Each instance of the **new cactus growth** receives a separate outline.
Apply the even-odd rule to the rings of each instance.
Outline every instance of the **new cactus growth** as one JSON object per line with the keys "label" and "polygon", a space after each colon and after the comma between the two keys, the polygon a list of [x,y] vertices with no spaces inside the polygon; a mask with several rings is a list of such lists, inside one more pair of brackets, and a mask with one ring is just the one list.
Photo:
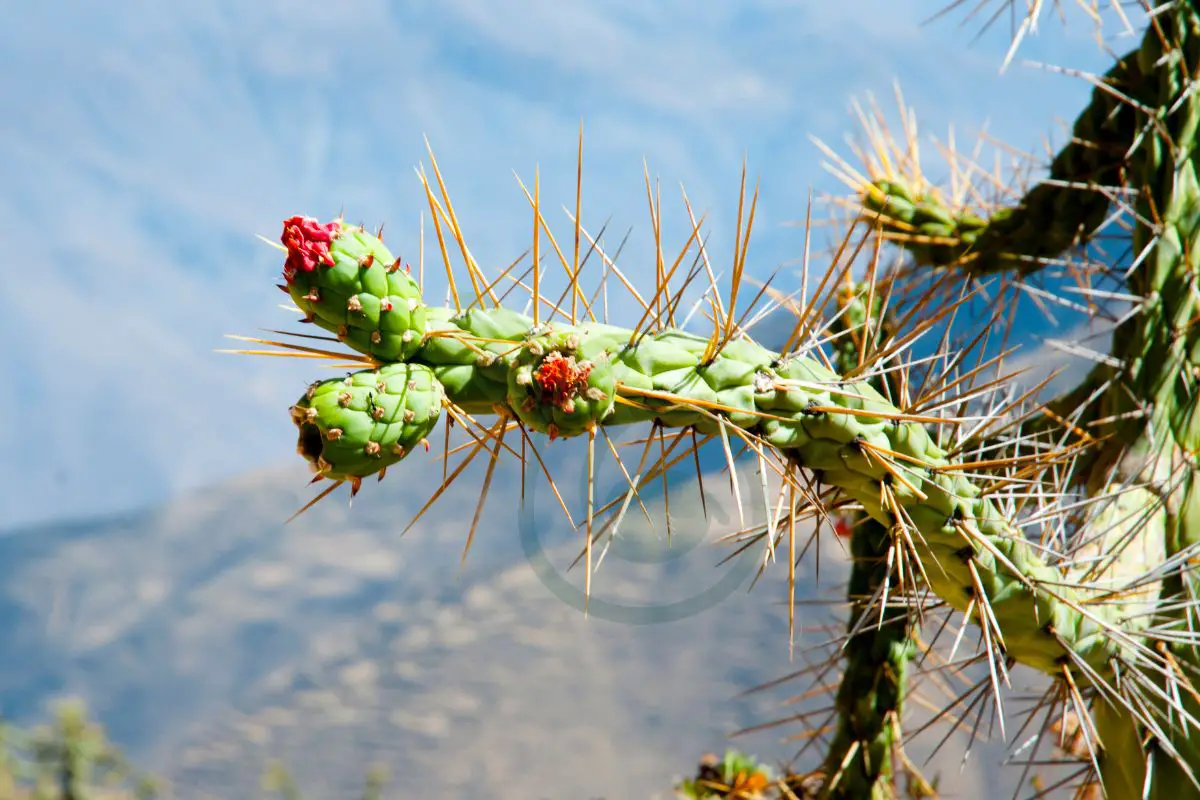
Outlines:
{"label": "new cactus growth", "polygon": [[[348,378],[319,382],[292,409],[302,455],[335,487],[381,473],[424,442],[441,417],[470,434],[449,484],[481,452],[489,453],[488,477],[516,430],[553,483],[533,435],[585,443],[590,476],[600,439],[617,426],[646,425],[662,447],[658,464],[629,471],[630,495],[596,507],[589,481],[585,544],[590,588],[593,544],[607,526],[616,527],[636,485],[667,470],[698,446],[718,446],[732,469],[738,450],[779,483],[778,497],[763,503],[767,521],[753,533],[768,563],[785,540],[793,554],[798,521],[850,514],[853,567],[844,675],[822,772],[824,797],[892,796],[919,618],[931,604],[974,623],[979,647],[965,662],[986,669],[965,710],[990,696],[1000,733],[1035,761],[1042,739],[1006,722],[1003,698],[1015,664],[1040,672],[1048,687],[1035,710],[1044,731],[1077,721],[1082,788],[1096,786],[1116,800],[1200,796],[1200,733],[1194,561],[1200,550],[1200,493],[1194,490],[1194,457],[1200,446],[1200,338],[1200,184],[1192,145],[1200,119],[1200,14],[1191,2],[1157,5],[1140,45],[1100,80],[1069,141],[1051,163],[1049,177],[1003,208],[972,207],[926,183],[916,162],[875,130],[876,157],[859,170],[842,161],[835,167],[852,186],[854,217],[838,253],[868,253],[867,242],[896,244],[908,260],[897,270],[884,269],[876,246],[863,288],[834,302],[856,260],[839,258],[801,300],[766,288],[758,294],[797,317],[791,337],[775,350],[754,341],[749,310],[738,308],[755,205],[739,205],[730,291],[722,296],[706,259],[679,285],[670,282],[700,234],[699,224],[673,263],[659,249],[653,296],[629,292],[642,313],[633,328],[598,320],[580,285],[581,264],[553,246],[568,278],[562,300],[546,295],[538,249],[542,230],[553,240],[534,195],[533,316],[506,306],[491,288],[512,275],[489,280],[469,255],[439,172],[442,203],[425,187],[440,242],[445,224],[458,242],[476,296],[465,304],[443,245],[453,308],[426,307],[418,286],[377,238],[361,228],[296,216],[284,225],[286,287],[306,320],[336,334],[358,357],[277,341],[272,344],[362,365]],[[968,369],[965,354],[946,344],[920,365],[905,360],[914,339],[947,324],[984,278],[1020,280],[1052,270],[1068,255],[1080,255],[1118,217],[1127,225],[1131,259],[1092,270],[1123,282],[1123,293],[1084,287],[1089,297],[1133,300],[1134,309],[1120,318],[1111,347],[1082,385],[1049,403],[1006,397],[1001,357]],[[687,286],[706,273],[707,330],[692,332],[674,321]],[[971,341],[1006,336],[1001,307]],[[903,281],[923,271],[938,276],[929,289],[905,293]],[[874,301],[895,297],[885,337]],[[820,322],[830,304],[842,309],[831,325]],[[575,239],[588,235],[575,214]]]}

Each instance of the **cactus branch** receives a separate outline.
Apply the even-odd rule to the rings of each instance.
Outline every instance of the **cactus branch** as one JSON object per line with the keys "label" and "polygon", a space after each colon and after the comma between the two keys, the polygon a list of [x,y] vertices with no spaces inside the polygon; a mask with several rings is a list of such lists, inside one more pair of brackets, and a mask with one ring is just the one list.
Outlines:
{"label": "cactus branch", "polygon": [[[1035,460],[951,458],[935,438],[938,430],[954,430],[970,420],[944,412],[917,414],[898,407],[872,387],[878,363],[849,379],[830,368],[807,334],[791,352],[771,352],[728,324],[729,310],[706,337],[667,327],[660,318],[638,332],[599,322],[534,324],[532,319],[505,309],[472,308],[461,313],[429,308],[423,312],[427,326],[408,361],[368,369],[314,386],[296,406],[292,416],[301,428],[301,451],[320,477],[355,481],[377,473],[407,456],[412,448],[394,446],[425,432],[402,433],[406,410],[420,404],[412,424],[426,424],[436,398],[458,418],[502,411],[527,431],[567,440],[603,428],[642,423],[721,437],[757,454],[784,485],[811,499],[802,473],[839,490],[879,524],[895,532],[915,578],[982,627],[993,694],[998,697],[1013,661],[1102,692],[1137,711],[1116,675],[1139,675],[1161,666],[1162,657],[1147,641],[1164,638],[1152,624],[1139,631],[1147,640],[1129,635],[1120,608],[1108,599],[1112,589],[1069,578],[1019,528],[1003,490],[1073,456],[1072,448],[1039,454]],[[368,387],[384,386],[387,398],[395,391],[387,371],[403,367],[433,376],[407,385],[410,393],[381,408]],[[379,249],[363,230],[353,229],[350,240],[355,248]],[[342,278],[318,264],[313,281]],[[783,516],[805,514],[803,507],[790,507]],[[379,267],[379,260],[358,267],[365,272]],[[336,262],[339,236],[330,243]],[[308,396],[331,398],[324,406]]]}

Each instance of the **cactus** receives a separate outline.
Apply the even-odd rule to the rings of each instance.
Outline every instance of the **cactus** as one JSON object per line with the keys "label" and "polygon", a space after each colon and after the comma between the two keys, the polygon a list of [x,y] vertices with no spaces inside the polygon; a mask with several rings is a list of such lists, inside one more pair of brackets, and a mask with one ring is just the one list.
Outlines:
{"label": "cactus", "polygon": [[[0,800],[152,800],[173,795],[165,787],[165,782],[134,768],[122,752],[108,739],[100,725],[92,721],[82,701],[73,700],[57,705],[52,723],[27,731],[0,721]],[[305,795],[284,765],[278,762],[267,763],[261,775],[259,798],[282,798],[301,800]],[[390,781],[386,770],[376,765],[366,771],[360,796],[364,800],[381,800]]]}
{"label": "cactus", "polygon": [[[586,232],[576,212],[574,259],[560,250],[533,194],[532,314],[518,313],[492,290],[503,279],[530,288],[507,272],[491,281],[469,254],[439,171],[440,202],[425,184],[455,307],[432,308],[380,240],[361,227],[296,217],[284,224],[285,286],[307,321],[334,333],[353,355],[285,341],[255,341],[360,367],[344,380],[320,382],[292,410],[302,453],[328,486],[314,502],[347,482],[352,490],[410,454],[440,419],[467,432],[466,454],[417,519],[481,451],[489,454],[488,475],[467,541],[473,536],[500,456],[533,454],[552,484],[537,438],[584,441],[590,476],[599,439],[620,426],[648,425],[663,448],[658,464],[635,469],[628,495],[597,507],[589,480],[584,545],[590,590],[593,544],[617,525],[637,485],[688,456],[673,452],[682,442],[719,447],[732,468],[735,446],[779,482],[778,499],[764,502],[767,520],[747,538],[764,546],[764,564],[787,539],[791,582],[797,521],[847,512],[853,517],[850,619],[837,722],[824,759],[823,796],[882,797],[893,795],[910,656],[927,594],[977,627],[984,677],[968,695],[991,698],[1001,734],[1008,738],[1002,697],[1016,663],[1041,673],[1049,686],[1038,706],[1045,731],[1076,721],[1081,787],[1097,787],[1116,800],[1200,795],[1200,695],[1191,683],[1200,663],[1194,636],[1200,493],[1193,490],[1194,458],[1200,443],[1199,385],[1200,186],[1191,149],[1200,117],[1200,13],[1191,2],[1157,6],[1139,46],[1101,80],[1045,178],[1004,208],[979,208],[943,195],[881,134],[861,171],[841,161],[835,168],[852,185],[854,218],[815,293],[797,300],[766,288],[758,294],[798,317],[791,337],[777,350],[755,342],[740,301],[755,203],[739,203],[731,286],[723,298],[703,250],[682,286],[671,282],[701,233],[699,223],[674,262],[663,254],[653,199],[657,250],[654,295],[642,297],[604,253],[605,269],[619,276],[643,313],[631,328],[600,321],[580,282],[579,242]],[[1047,404],[1005,398],[1002,379],[975,382],[997,359],[966,370],[964,355],[982,341],[1006,336],[1002,306],[963,350],[940,346],[941,367],[908,365],[900,357],[918,336],[945,329],[966,300],[946,301],[948,284],[968,296],[983,278],[1046,274],[1069,254],[1084,254],[1117,216],[1127,225],[1132,258],[1120,277],[1136,308],[1119,321],[1110,352],[1078,388]],[[890,336],[881,337],[869,303],[822,327],[820,317],[861,252],[871,252],[866,296],[895,296]],[[699,301],[710,312],[708,334],[690,332],[675,319],[689,284],[704,273],[711,283]],[[544,230],[568,278],[560,299],[548,293],[538,250]],[[444,240],[443,222],[457,241],[476,297],[464,304]],[[880,270],[884,242],[906,254],[902,268]],[[933,273],[933,286],[906,293],[904,277]],[[504,440],[514,430],[521,436],[521,454]],[[863,619],[888,621],[865,636]],[[394,389],[397,374],[413,395]]]}

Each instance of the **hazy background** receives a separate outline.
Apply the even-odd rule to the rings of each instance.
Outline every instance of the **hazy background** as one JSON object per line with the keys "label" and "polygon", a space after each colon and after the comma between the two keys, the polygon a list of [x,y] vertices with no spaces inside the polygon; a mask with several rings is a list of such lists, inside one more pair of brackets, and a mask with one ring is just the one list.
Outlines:
{"label": "hazy background", "polygon": [[[9,245],[0,293],[1,393],[0,552],[0,633],[18,645],[0,667],[0,710],[28,719],[60,692],[83,692],[136,753],[196,786],[213,787],[244,773],[202,766],[237,759],[250,772],[268,755],[326,754],[351,776],[366,756],[397,760],[434,797],[521,771],[549,797],[641,797],[720,741],[722,732],[773,713],[733,694],[789,669],[778,585],[675,624],[638,628],[582,619],[537,581],[519,549],[517,503],[495,502],[471,560],[461,572],[457,561],[477,491],[464,485],[402,543],[395,536],[436,483],[430,469],[408,465],[346,510],[344,500],[287,530],[281,523],[307,495],[286,410],[313,375],[309,364],[218,355],[224,335],[289,324],[276,283],[281,259],[254,234],[276,238],[282,218],[298,213],[386,224],[391,247],[413,262],[424,196],[413,168],[427,161],[423,136],[432,142],[475,255],[493,273],[528,246],[531,214],[512,171],[529,184],[538,165],[551,221],[570,232],[559,206],[573,204],[576,134],[585,125],[584,220],[594,231],[611,216],[610,243],[635,226],[622,264],[631,275],[650,254],[642,159],[661,180],[669,229],[686,224],[678,184],[711,222],[710,253],[730,252],[741,163],[763,181],[750,269],[760,277],[799,257],[807,192],[838,191],[809,135],[837,144],[855,129],[848,102],[873,91],[888,109],[897,79],[927,134],[943,137],[952,122],[965,141],[983,126],[1015,147],[1040,152],[1047,137],[1057,145],[1090,91],[1082,80],[1019,65],[999,76],[1008,27],[971,42],[979,26],[956,15],[922,26],[942,2],[747,0],[447,0],[438,3],[292,0],[88,3],[50,0],[7,13],[0,35],[0,234]],[[1021,56],[1097,73],[1110,63],[1077,13],[1066,32],[1052,18]],[[445,291],[427,231],[427,296]],[[699,573],[694,566],[663,567],[686,587]]]}

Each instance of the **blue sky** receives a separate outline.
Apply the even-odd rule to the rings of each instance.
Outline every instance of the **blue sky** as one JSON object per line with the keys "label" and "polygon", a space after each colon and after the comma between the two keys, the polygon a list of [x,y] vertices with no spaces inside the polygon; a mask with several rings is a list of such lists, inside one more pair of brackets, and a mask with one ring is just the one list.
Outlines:
{"label": "blue sky", "polygon": [[[1037,149],[1047,135],[1057,142],[1089,90],[1078,80],[1018,66],[999,76],[1005,30],[972,43],[958,16],[920,25],[941,3],[871,0],[807,3],[796,0],[444,0],[439,3],[293,0],[89,3],[48,0],[7,15],[0,37],[0,230],[9,246],[0,300],[0,362],[7,380],[0,396],[0,527],[130,508],[295,458],[287,409],[313,374],[311,365],[219,355],[223,334],[290,325],[275,284],[280,258],[254,236],[276,237],[283,217],[301,213],[386,224],[392,249],[414,260],[423,194],[413,168],[426,161],[423,136],[431,140],[477,259],[488,268],[506,265],[528,245],[530,214],[512,171],[528,183],[537,164],[550,208],[572,203],[577,126],[585,125],[584,218],[594,230],[612,215],[614,232],[637,226],[622,263],[628,271],[648,254],[643,158],[661,181],[669,228],[686,223],[677,188],[683,182],[696,209],[710,212],[711,253],[729,251],[742,158],[763,184],[751,269],[763,276],[800,252],[801,232],[784,224],[802,218],[807,192],[836,189],[808,135],[836,143],[854,128],[848,102],[871,91],[887,102],[898,79],[928,134],[943,135],[949,123],[968,136],[982,125],[1018,147]],[[1107,63],[1085,22],[1067,33],[1052,19],[1021,53],[1023,57],[1101,72]]]}

